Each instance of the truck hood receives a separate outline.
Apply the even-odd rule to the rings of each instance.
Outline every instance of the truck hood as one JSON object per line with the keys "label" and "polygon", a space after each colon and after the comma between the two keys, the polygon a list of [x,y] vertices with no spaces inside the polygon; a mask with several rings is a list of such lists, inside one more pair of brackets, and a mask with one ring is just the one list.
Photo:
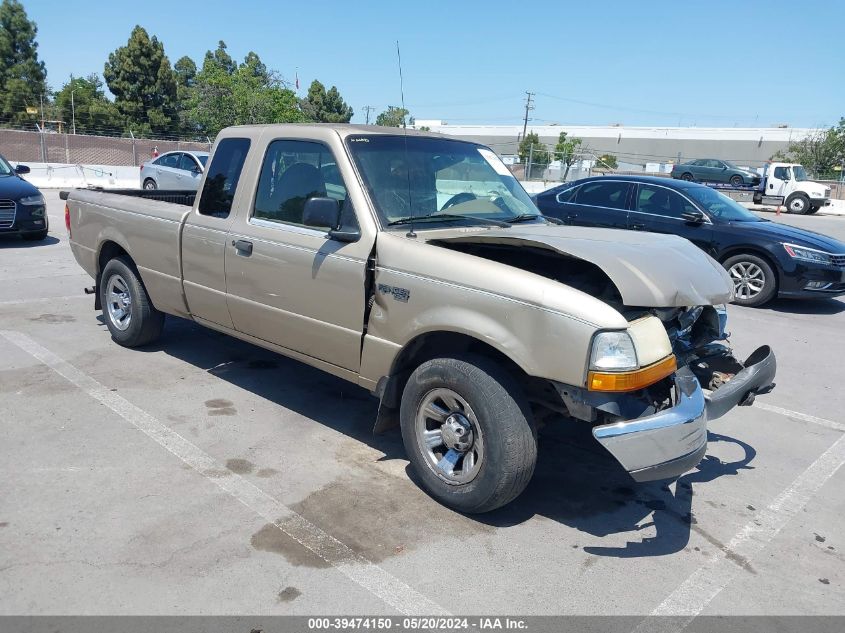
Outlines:
{"label": "truck hood", "polygon": [[443,244],[462,243],[518,245],[552,250],[564,256],[580,259],[594,264],[604,271],[618,289],[625,305],[645,307],[675,307],[722,304],[732,300],[732,284],[726,271],[714,260],[687,240],[676,236],[623,230],[531,224],[449,236],[442,233],[432,240]]}

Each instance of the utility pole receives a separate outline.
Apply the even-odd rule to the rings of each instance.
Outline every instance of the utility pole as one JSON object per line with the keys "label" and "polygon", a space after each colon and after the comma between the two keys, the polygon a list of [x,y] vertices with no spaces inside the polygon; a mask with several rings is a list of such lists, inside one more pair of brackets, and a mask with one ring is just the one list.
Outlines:
{"label": "utility pole", "polygon": [[369,125],[370,118],[370,114],[375,108],[371,106],[368,105],[363,107],[363,109],[365,112],[366,122],[365,124]]}
{"label": "utility pole", "polygon": [[526,136],[527,128],[528,115],[530,110],[534,110],[534,106],[532,104],[532,99],[536,94],[531,92],[526,91],[527,96],[525,106],[524,125],[522,135],[522,139],[524,140]]}
{"label": "utility pole", "polygon": [[74,94],[75,90],[72,90],[71,93],[72,118],[72,135],[76,135],[75,117],[75,113]]}

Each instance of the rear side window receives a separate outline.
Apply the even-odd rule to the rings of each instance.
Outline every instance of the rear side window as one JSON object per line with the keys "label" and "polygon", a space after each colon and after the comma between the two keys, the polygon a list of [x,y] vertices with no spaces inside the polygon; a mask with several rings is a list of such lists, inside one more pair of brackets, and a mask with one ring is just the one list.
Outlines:
{"label": "rear side window", "polygon": [[697,210],[689,201],[679,194],[666,188],[640,184],[637,199],[636,210],[647,214],[671,217],[681,219],[684,212],[693,212]]}
{"label": "rear side window", "polygon": [[181,154],[174,153],[170,154],[166,154],[158,158],[153,164],[166,167],[175,168],[178,166],[179,157]]}
{"label": "rear side window", "polygon": [[557,202],[562,203],[570,203],[574,202],[578,187],[570,187],[557,194],[556,198]]}
{"label": "rear side window", "polygon": [[616,209],[625,209],[627,193],[630,185],[626,182],[614,181],[595,181],[581,186],[577,194],[576,201],[579,204]]}
{"label": "rear side window", "polygon": [[228,217],[237,188],[238,183],[250,145],[250,140],[243,138],[226,138],[219,142],[208,169],[198,208],[200,214],[221,218]]}

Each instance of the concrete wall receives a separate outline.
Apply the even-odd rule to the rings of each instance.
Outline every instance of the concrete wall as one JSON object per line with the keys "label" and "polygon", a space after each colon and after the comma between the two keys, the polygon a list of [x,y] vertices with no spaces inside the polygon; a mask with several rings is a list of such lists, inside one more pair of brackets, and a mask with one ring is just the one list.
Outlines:
{"label": "concrete wall", "polygon": [[106,188],[140,188],[140,167],[134,167],[99,165],[89,165],[57,163],[45,163],[25,162],[31,171],[23,177],[38,188],[84,188],[90,186],[94,186]]}

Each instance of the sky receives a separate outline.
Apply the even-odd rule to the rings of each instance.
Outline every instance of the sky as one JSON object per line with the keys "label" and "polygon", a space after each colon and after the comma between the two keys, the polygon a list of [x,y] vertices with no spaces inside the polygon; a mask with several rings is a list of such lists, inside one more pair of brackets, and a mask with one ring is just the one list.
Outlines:
{"label": "sky", "polygon": [[532,124],[731,127],[771,126],[814,127],[834,125],[845,113],[845,74],[842,29],[844,15],[841,0],[778,0],[568,1],[430,0],[413,3],[381,0],[337,1],[198,0],[183,2],[153,0],[113,1],[21,0],[29,16],[37,22],[39,53],[47,68],[49,84],[56,90],[73,75],[101,74],[109,52],[125,44],[136,23],[161,40],[171,63],[188,54],[199,66],[205,53],[223,39],[238,62],[252,49],[287,81],[298,75],[302,97],[313,78],[336,88],[356,112],[352,122],[364,122],[364,105],[375,108],[371,116],[401,101],[395,41],[400,43],[406,107],[416,119],[440,119],[453,124],[521,124],[526,91],[535,92]]}

